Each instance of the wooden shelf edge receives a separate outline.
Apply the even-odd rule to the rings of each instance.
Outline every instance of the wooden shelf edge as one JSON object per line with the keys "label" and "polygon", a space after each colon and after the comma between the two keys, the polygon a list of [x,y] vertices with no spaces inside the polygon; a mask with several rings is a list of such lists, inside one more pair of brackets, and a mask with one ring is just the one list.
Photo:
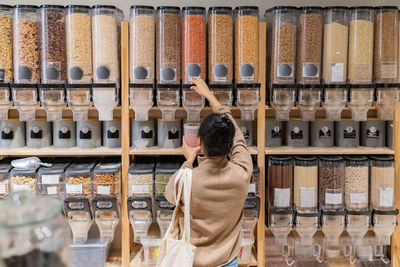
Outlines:
{"label": "wooden shelf edge", "polygon": [[114,155],[121,155],[121,148],[108,148],[104,147],[84,149],[79,148],[75,147],[71,148],[54,148],[52,145],[51,147],[39,148],[29,148],[25,147],[21,148],[5,149],[0,149],[0,156],[31,156],[29,155],[36,156],[91,156]]}
{"label": "wooden shelf edge", "polygon": [[363,154],[370,155],[383,155],[381,154],[390,155],[394,155],[394,150],[390,148],[384,147],[379,148],[363,147],[346,148],[342,147],[330,147],[326,148],[320,147],[306,147],[302,148],[298,147],[292,147],[282,146],[280,147],[268,147],[264,150],[266,155],[296,155],[300,154],[305,155],[315,155],[319,154],[324,155],[359,155]]}
{"label": "wooden shelf edge", "polygon": [[[130,155],[183,155],[183,153],[182,148],[170,148],[172,149],[167,148],[151,147],[144,149],[138,149],[131,147],[130,151]],[[250,154],[254,155],[257,155],[257,147],[248,147]]]}

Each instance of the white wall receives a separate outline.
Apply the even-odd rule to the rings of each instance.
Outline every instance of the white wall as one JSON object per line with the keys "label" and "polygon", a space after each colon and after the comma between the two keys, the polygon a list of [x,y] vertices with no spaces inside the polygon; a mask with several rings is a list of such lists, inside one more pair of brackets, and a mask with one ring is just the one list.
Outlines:
{"label": "white wall", "polygon": [[0,3],[12,5],[19,4],[31,4],[35,5],[48,4],[59,4],[63,5],[74,4],[92,5],[101,4],[115,5],[124,10],[126,19],[129,13],[129,7],[132,5],[150,5],[154,6],[165,5],[186,6],[190,5],[195,6],[203,6],[207,7],[212,6],[231,6],[233,7],[241,5],[254,5],[258,6],[263,14],[266,9],[280,5],[289,5],[298,6],[307,5],[324,6],[341,5],[345,6],[368,5],[372,6],[383,5],[396,5],[400,7],[400,0],[252,0],[254,1],[244,0],[158,0],[154,1],[148,0],[136,0],[132,1],[120,0],[121,1],[113,0],[4,0]]}

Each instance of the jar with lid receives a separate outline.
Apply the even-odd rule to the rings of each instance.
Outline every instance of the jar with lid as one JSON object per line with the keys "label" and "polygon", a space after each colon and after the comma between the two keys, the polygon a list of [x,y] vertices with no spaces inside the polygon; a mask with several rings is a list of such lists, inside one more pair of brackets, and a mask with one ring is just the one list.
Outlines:
{"label": "jar with lid", "polygon": [[335,135],[334,126],[334,122],[330,121],[322,120],[317,120],[310,123],[310,145],[314,147],[333,147],[334,145]]}
{"label": "jar with lid", "polygon": [[322,105],[326,111],[326,119],[329,121],[337,121],[341,119],[341,113],[345,106],[348,100],[348,91],[346,85],[334,84],[328,84],[324,86],[324,93]]}
{"label": "jar with lid", "polygon": [[64,173],[67,167],[71,164],[72,160],[71,158],[57,158],[48,160],[45,161],[53,165],[50,167],[40,167],[38,170],[38,186],[39,194],[45,196],[64,198],[65,194],[65,177]]}
{"label": "jar with lid", "polygon": [[10,192],[23,191],[27,191],[31,193],[33,195],[37,195],[37,180],[38,182],[37,175],[37,169],[25,169],[13,168],[10,172]]}
{"label": "jar with lid", "polygon": [[71,120],[64,120],[62,121],[57,121],[53,123],[53,146],[56,148],[68,148],[75,147],[76,145],[76,135],[75,122]]}
{"label": "jar with lid", "polygon": [[296,47],[297,25],[297,7],[275,7],[273,11],[272,40],[271,65],[270,82],[273,84],[281,84],[279,83],[292,84],[295,82],[296,68]]}
{"label": "jar with lid", "polygon": [[39,46],[38,21],[37,6],[29,5],[14,5],[13,24],[13,43],[14,83],[21,83],[32,84],[36,83],[40,80],[39,73]]}
{"label": "jar with lid", "polygon": [[17,120],[9,120],[7,121],[0,121],[0,134],[1,132],[0,141],[0,148],[4,148],[8,149],[13,148],[20,148],[25,146],[25,123]]}
{"label": "jar with lid", "polygon": [[121,146],[121,120],[115,120],[111,121],[107,121],[103,122],[103,146],[109,148],[120,148]]}
{"label": "jar with lid", "polygon": [[66,79],[66,62],[65,51],[66,47],[65,32],[65,27],[64,6],[56,5],[41,5],[39,10],[40,24],[40,42],[41,82],[45,84],[56,84],[65,83]]}
{"label": "jar with lid", "polygon": [[98,158],[80,158],[80,159],[71,164],[65,171],[65,175],[66,197],[69,198],[84,197],[90,199],[92,195],[91,182],[92,173],[93,169],[98,161]]}
{"label": "jar with lid", "polygon": [[204,7],[195,7],[187,6],[182,9],[182,83],[186,84],[190,84],[191,81],[197,78],[206,79],[206,56],[207,58],[206,49],[206,11]]}
{"label": "jar with lid", "polygon": [[368,159],[363,156],[359,156],[355,157],[345,156],[345,179],[344,183],[345,193],[345,204],[347,210],[364,210],[368,209],[369,197],[369,178]]}
{"label": "jar with lid", "polygon": [[76,127],[77,147],[84,149],[87,148],[96,148],[101,146],[102,142],[101,122],[99,121],[81,121],[77,122]]}
{"label": "jar with lid", "polygon": [[154,83],[154,66],[155,58],[154,60],[155,36],[155,30],[154,23],[155,25],[154,8],[151,6],[140,6],[136,5],[130,7],[130,18],[129,22],[130,32],[130,83]]}
{"label": "jar with lid", "polygon": [[210,7],[208,14],[209,21],[208,24],[208,75],[210,84],[229,84],[233,82],[233,13],[231,7]]}
{"label": "jar with lid", "polygon": [[98,164],[97,164],[93,170],[93,197],[115,197],[120,198],[120,192],[121,164],[120,159],[112,157],[102,159]]}
{"label": "jar with lid", "polygon": [[336,146],[341,147],[358,147],[360,143],[360,123],[359,121],[347,120],[343,120],[335,122],[335,142]]}
{"label": "jar with lid", "polygon": [[350,86],[348,106],[350,108],[352,115],[352,120],[357,121],[367,121],[367,114],[373,102],[374,98],[374,85],[370,84],[354,84]]}
{"label": "jar with lid", "polygon": [[9,173],[12,168],[12,165],[10,164],[10,160],[6,159],[0,162],[0,199],[6,198],[8,196],[9,190]]}
{"label": "jar with lid", "polygon": [[308,121],[294,120],[290,120],[286,122],[285,132],[286,131],[285,142],[287,146],[292,147],[305,147],[309,146],[309,135],[310,131],[309,130],[310,124]]}
{"label": "jar with lid", "polygon": [[268,168],[269,202],[269,207],[278,210],[282,209],[291,210],[292,208],[292,196],[293,174],[293,161],[291,157],[278,156],[274,156],[268,158]]}
{"label": "jar with lid", "polygon": [[235,8],[235,78],[238,83],[249,83],[259,82],[259,9],[255,6],[240,6]]}
{"label": "jar with lid", "polygon": [[180,84],[181,76],[181,27],[180,8],[172,6],[161,6],[157,8],[156,33],[156,59],[157,69],[156,71],[158,83]]}
{"label": "jar with lid", "polygon": [[374,56],[374,77],[375,83],[395,83],[398,79],[398,68],[399,38],[399,12],[397,6],[381,6],[375,8],[375,33]]}
{"label": "jar with lid", "polygon": [[12,6],[6,5],[0,5],[0,25],[3,31],[3,33],[0,38],[0,44],[2,48],[2,52],[0,58],[0,82],[4,82],[7,83],[12,82],[13,77],[12,50],[13,43],[12,42]]}
{"label": "jar with lid", "polygon": [[395,164],[393,156],[371,156],[370,159],[371,192],[371,204],[373,209],[378,210],[391,210],[395,208],[395,184],[396,186],[395,177]]}
{"label": "jar with lid", "polygon": [[378,120],[367,120],[369,121],[364,121],[360,123],[360,134],[361,146],[372,147],[385,147],[386,145],[386,138],[390,138],[389,134],[386,133],[386,121]]}
{"label": "jar with lid", "polygon": [[[120,70],[119,61],[119,35],[118,28],[123,16],[115,6],[101,5],[95,5],[92,9],[93,14],[91,28],[92,26],[92,32],[93,70],[93,82],[98,83],[118,83],[120,79],[119,68]],[[152,44],[148,43],[149,47]]]}
{"label": "jar with lid", "polygon": [[317,212],[318,206],[318,159],[315,157],[303,157],[299,156],[295,157],[294,166],[294,201],[295,207],[297,212],[304,213],[308,213]]}
{"label": "jar with lid", "polygon": [[342,157],[338,156],[321,156],[319,159],[319,202],[321,210],[344,210],[344,188],[345,170],[344,161]]}
{"label": "jar with lid", "polygon": [[66,31],[67,71],[67,79],[69,83],[78,84],[92,83],[92,45],[91,22],[91,18],[92,12],[90,6],[76,5],[68,5],[66,8],[66,15],[65,19]]}
{"label": "jar with lid", "polygon": [[5,200],[0,202],[2,212],[0,216],[0,225],[2,225],[2,237],[0,244],[1,257],[6,267],[17,266],[24,266],[28,263],[33,266],[41,266],[45,267],[56,266],[69,266],[69,231],[66,223],[61,213],[61,202],[57,199],[38,197],[33,198],[28,192],[16,192],[11,195]]}
{"label": "jar with lid", "polygon": [[156,131],[156,124],[154,119],[149,119],[151,120],[145,121],[132,120],[131,137],[132,135],[131,145],[137,149],[143,149],[147,147],[151,147],[156,145],[157,134]]}
{"label": "jar with lid", "polygon": [[48,147],[52,145],[51,124],[52,123],[42,120],[37,120],[35,121],[28,121],[26,124],[26,146],[29,148],[37,148]]}
{"label": "jar with lid", "polygon": [[348,36],[348,24],[349,16],[347,7],[341,7],[327,7],[324,12],[324,30],[323,63],[323,83],[328,84],[337,83],[346,84],[347,74]]}
{"label": "jar with lid", "polygon": [[398,102],[400,98],[400,91],[399,84],[376,84],[376,97],[375,106],[378,112],[378,120],[393,120],[394,112]]}
{"label": "jar with lid", "polygon": [[275,111],[275,119],[279,121],[285,121],[289,120],[289,114],[291,110],[294,106],[296,101],[296,85],[273,84],[271,88],[270,95],[270,102]]}
{"label": "jar with lid", "polygon": [[299,8],[299,22],[297,34],[297,66],[296,79],[298,84],[319,84],[321,80],[321,70],[323,30],[323,9],[320,7],[307,6]]}
{"label": "jar with lid", "polygon": [[348,79],[351,84],[367,84],[372,82],[373,74],[374,28],[374,11],[372,7],[365,6],[363,7],[354,7],[350,8],[349,50],[348,69]]}

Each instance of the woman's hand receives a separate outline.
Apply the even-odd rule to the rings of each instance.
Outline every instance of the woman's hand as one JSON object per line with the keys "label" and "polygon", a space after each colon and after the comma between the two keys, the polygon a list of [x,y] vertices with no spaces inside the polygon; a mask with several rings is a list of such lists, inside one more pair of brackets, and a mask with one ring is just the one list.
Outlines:
{"label": "woman's hand", "polygon": [[188,146],[185,140],[185,138],[183,138],[183,143],[182,147],[183,153],[187,161],[188,161],[193,164],[198,154],[199,151],[200,153],[201,148],[200,146],[196,147],[192,147]]}
{"label": "woman's hand", "polygon": [[203,79],[196,79],[191,82],[191,84],[194,86],[189,87],[194,90],[201,96],[205,97],[209,102],[212,107],[218,106],[222,106],[221,105],[219,102],[211,92],[209,88]]}

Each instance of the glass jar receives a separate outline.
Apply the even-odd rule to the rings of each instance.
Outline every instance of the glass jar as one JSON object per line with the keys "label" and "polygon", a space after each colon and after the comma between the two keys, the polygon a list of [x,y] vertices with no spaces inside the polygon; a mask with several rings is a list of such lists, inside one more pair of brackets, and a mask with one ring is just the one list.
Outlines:
{"label": "glass jar", "polygon": [[376,84],[376,97],[375,106],[378,112],[378,120],[393,120],[394,114],[395,109],[400,98],[400,91],[399,84]]}
{"label": "glass jar", "polygon": [[29,5],[14,5],[13,24],[13,41],[14,83],[36,83],[40,80],[39,73],[39,46],[38,23],[37,6]]}
{"label": "glass jar", "polygon": [[182,83],[186,84],[190,84],[191,81],[197,78],[206,79],[206,59],[207,55],[206,46],[206,12],[204,7],[184,7],[182,10]]}
{"label": "glass jar", "polygon": [[130,29],[130,83],[154,83],[154,66],[155,28],[154,8],[151,6],[131,6],[130,13],[130,19],[129,23]]}
{"label": "glass jar", "polygon": [[350,10],[350,21],[348,67],[348,79],[350,84],[363,84],[372,82],[373,66],[374,26],[374,11],[372,7],[352,7]]}
{"label": "glass jar", "polygon": [[108,196],[120,198],[120,190],[121,184],[120,186],[121,170],[121,161],[117,158],[105,158],[99,162],[93,170],[93,197],[110,197]]}
{"label": "glass jar", "polygon": [[344,191],[345,169],[344,162],[343,158],[338,156],[324,156],[319,158],[319,198],[320,208],[323,210],[344,210],[344,199],[343,201]]}
{"label": "glass jar", "polygon": [[6,200],[0,202],[0,206],[2,211],[0,215],[0,225],[2,225],[2,237],[0,243],[1,258],[2,258],[6,267],[17,266],[41,266],[45,267],[58,266],[69,266],[69,231],[66,223],[61,214],[61,203],[59,200],[39,197],[34,198],[27,192],[14,193]]}
{"label": "glass jar", "polygon": [[218,83],[229,84],[233,82],[233,28],[232,7],[210,7],[208,14],[209,21],[208,24],[208,60],[209,64],[208,71],[209,82],[212,84]]}
{"label": "glass jar", "polygon": [[2,199],[7,197],[9,192],[9,172],[12,168],[12,167],[9,160],[8,161],[7,159],[0,162],[0,199]]}
{"label": "glass jar", "polygon": [[72,160],[69,158],[58,158],[49,161],[53,165],[50,167],[40,167],[38,171],[38,184],[39,194],[46,196],[64,198],[65,194],[65,177],[64,173],[66,168],[71,164]]}
{"label": "glass jar", "polygon": [[38,183],[37,174],[37,169],[23,169],[13,168],[10,172],[10,184],[9,184],[11,193],[12,192],[21,191],[26,191],[30,192],[33,196],[37,195],[37,181]]}
{"label": "glass jar", "polygon": [[348,24],[349,16],[347,7],[326,7],[324,14],[324,35],[323,58],[323,82],[326,84],[339,83],[343,84],[346,83],[347,75],[347,66],[348,44]]}
{"label": "glass jar", "polygon": [[41,5],[39,10],[40,24],[40,40],[41,74],[41,83],[64,83],[66,80],[66,62],[65,51],[66,47],[65,34],[64,6],[56,5]]}
{"label": "glass jar", "polygon": [[0,82],[8,83],[12,81],[13,75],[12,52],[12,6],[6,5],[0,5],[0,27],[3,33],[0,37],[0,47],[2,48],[2,52],[0,55]]}
{"label": "glass jar", "polygon": [[296,47],[297,25],[297,7],[275,7],[273,11],[272,40],[271,73],[270,81],[274,84],[279,84],[283,83],[288,84],[292,84],[295,82],[296,64]]}
{"label": "glass jar", "polygon": [[321,79],[321,67],[322,51],[323,29],[323,9],[320,7],[306,7],[308,6],[300,8],[297,36],[298,45],[297,46],[297,72],[296,79],[298,84],[319,84]]}
{"label": "glass jar", "polygon": [[395,208],[395,188],[396,184],[395,167],[395,162],[393,156],[370,156],[370,161],[371,191],[371,204],[373,209],[378,210],[391,210]]}
{"label": "glass jar", "polygon": [[398,62],[399,30],[399,12],[396,6],[383,6],[375,8],[375,33],[374,56],[374,77],[375,83],[395,83],[398,79],[397,66]]}
{"label": "glass jar", "polygon": [[373,102],[374,98],[374,85],[370,84],[354,84],[350,86],[349,100],[347,104],[351,111],[352,115],[352,120],[357,121],[367,121],[367,114]]}
{"label": "glass jar", "polygon": [[368,209],[369,197],[369,180],[368,159],[363,156],[359,156],[355,157],[345,156],[345,179],[344,183],[345,195],[345,204],[347,210],[364,210]]}
{"label": "glass jar", "polygon": [[93,81],[96,83],[118,83],[120,79],[119,48],[119,42],[120,44],[118,28],[123,16],[115,6],[101,5],[96,5],[91,9],[93,10],[92,25],[92,34],[93,68]]}
{"label": "glass jar", "polygon": [[298,156],[300,157],[295,157],[294,166],[294,203],[297,211],[302,213],[307,212],[316,212],[318,207],[318,161],[316,157],[302,157]]}
{"label": "glass jar", "polygon": [[92,172],[97,162],[97,158],[82,158],[72,164],[66,169],[65,173],[65,177],[66,197],[70,198],[77,197],[84,197],[90,199],[92,195],[92,191],[91,187],[92,181],[91,176],[92,178]]}
{"label": "glass jar", "polygon": [[240,6],[235,8],[235,78],[238,83],[245,82],[259,82],[259,9],[255,6]]}
{"label": "glass jar", "polygon": [[91,26],[91,9],[89,6],[75,5],[68,5],[66,8],[66,16],[65,20],[66,30],[67,72],[67,79],[69,83],[92,83],[92,49]]}
{"label": "glass jar", "polygon": [[293,175],[293,161],[291,157],[279,157],[269,157],[268,162],[268,169],[269,207],[277,210],[282,209],[292,209],[292,197]]}
{"label": "glass jar", "polygon": [[156,35],[156,43],[157,83],[180,84],[181,76],[181,31],[180,8],[171,6],[161,6],[157,8]]}

